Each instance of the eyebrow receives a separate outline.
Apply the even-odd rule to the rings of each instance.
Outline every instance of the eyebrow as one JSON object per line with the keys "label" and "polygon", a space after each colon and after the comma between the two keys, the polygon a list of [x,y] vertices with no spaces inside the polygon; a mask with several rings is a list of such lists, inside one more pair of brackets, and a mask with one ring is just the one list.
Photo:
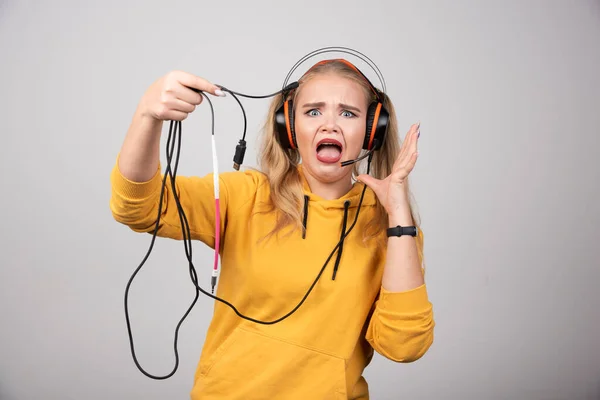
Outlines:
{"label": "eyebrow", "polygon": [[[325,102],[315,102],[313,103],[307,103],[302,106],[304,108],[317,108],[325,106]],[[341,108],[343,108],[351,111],[360,112],[361,110],[357,107],[341,103],[337,105]]]}

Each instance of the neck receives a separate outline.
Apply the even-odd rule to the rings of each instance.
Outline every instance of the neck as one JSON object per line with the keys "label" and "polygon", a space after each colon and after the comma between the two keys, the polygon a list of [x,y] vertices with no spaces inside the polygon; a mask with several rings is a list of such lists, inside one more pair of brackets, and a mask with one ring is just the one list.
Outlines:
{"label": "neck", "polygon": [[326,200],[330,200],[337,199],[349,192],[352,188],[351,173],[348,173],[347,176],[342,179],[332,182],[323,182],[312,176],[309,171],[304,170],[304,176],[310,188],[311,192]]}

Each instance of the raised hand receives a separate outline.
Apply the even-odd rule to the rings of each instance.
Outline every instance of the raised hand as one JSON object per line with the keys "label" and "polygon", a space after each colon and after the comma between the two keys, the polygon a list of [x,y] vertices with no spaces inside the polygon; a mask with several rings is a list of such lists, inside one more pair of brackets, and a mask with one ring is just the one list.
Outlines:
{"label": "raised hand", "polygon": [[415,166],[418,156],[418,152],[417,145],[420,134],[420,122],[412,125],[406,136],[393,167],[392,173],[384,179],[377,179],[369,175],[363,174],[359,175],[357,179],[365,184],[373,190],[380,202],[391,217],[398,214],[406,215],[407,207],[409,204],[408,192],[406,189],[405,181]]}

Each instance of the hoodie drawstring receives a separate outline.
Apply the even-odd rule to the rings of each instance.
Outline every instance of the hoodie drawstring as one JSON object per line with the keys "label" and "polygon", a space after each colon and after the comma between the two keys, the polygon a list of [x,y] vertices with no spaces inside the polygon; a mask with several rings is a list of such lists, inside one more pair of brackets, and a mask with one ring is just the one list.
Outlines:
{"label": "hoodie drawstring", "polygon": [[343,250],[343,246],[345,238],[344,236],[346,232],[347,219],[348,215],[348,208],[350,204],[349,200],[344,201],[344,212],[342,230],[340,238],[341,242],[339,247],[337,256],[333,271],[332,280],[336,280],[335,279],[340,262]]}
{"label": "hoodie drawstring", "polygon": [[[344,202],[344,211],[342,227],[340,238],[341,243],[340,243],[334,267],[332,276],[332,280],[335,280],[340,263],[343,250],[343,246],[345,238],[344,236],[346,232],[347,222],[348,217],[349,207],[351,203],[349,199]],[[304,195],[304,200],[303,219],[302,223],[303,227],[302,234],[302,238],[305,239],[306,238],[308,213],[309,197],[308,195]]]}
{"label": "hoodie drawstring", "polygon": [[304,195],[304,204],[303,221],[303,225],[302,238],[305,239],[306,235],[307,226],[308,208],[309,197],[308,195]]}

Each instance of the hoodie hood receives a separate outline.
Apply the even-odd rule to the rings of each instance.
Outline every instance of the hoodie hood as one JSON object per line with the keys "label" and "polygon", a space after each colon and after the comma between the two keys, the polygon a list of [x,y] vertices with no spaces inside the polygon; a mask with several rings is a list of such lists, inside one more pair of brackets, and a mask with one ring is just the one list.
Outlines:
{"label": "hoodie hood", "polygon": [[[357,213],[365,212],[366,208],[374,207],[376,204],[376,198],[374,193],[368,186],[365,191],[362,203],[359,202],[366,184],[359,182],[355,182],[350,190],[344,195],[337,199],[327,200],[311,192],[301,164],[298,168],[303,187],[303,222],[302,238],[306,239],[307,234],[310,222],[309,214],[311,214],[310,210],[313,209],[312,214],[317,214],[316,218],[334,219],[339,218],[340,222],[340,244],[337,250],[337,254],[331,280],[335,280],[337,274],[342,260],[344,242],[347,236],[345,234],[352,225]],[[320,232],[316,229],[310,234],[328,234],[328,232]],[[355,229],[349,234],[355,234]],[[360,210],[358,207],[360,203]]]}
{"label": "hoodie hood", "polygon": [[[355,182],[350,191],[348,192],[338,199],[326,200],[312,192],[306,179],[302,164],[297,166],[302,183],[304,196],[308,198],[309,202],[325,209],[334,208],[343,209],[347,206],[344,205],[346,201],[350,202],[349,209],[358,207],[363,189],[365,184],[361,182]],[[369,188],[366,189],[361,207],[368,207],[376,205],[376,197],[373,191]]]}

